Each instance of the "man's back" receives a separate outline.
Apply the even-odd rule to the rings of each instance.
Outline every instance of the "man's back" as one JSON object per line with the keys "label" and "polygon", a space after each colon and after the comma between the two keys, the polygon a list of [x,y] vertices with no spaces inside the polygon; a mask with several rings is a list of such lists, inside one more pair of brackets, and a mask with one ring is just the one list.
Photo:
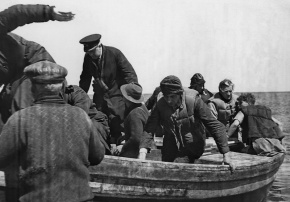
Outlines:
{"label": "man's back", "polygon": [[[5,158],[5,152],[14,151],[20,167],[20,187],[22,188],[20,201],[83,201],[92,198],[92,194],[89,185],[88,187],[89,175],[87,167],[91,164],[98,164],[102,159],[103,153],[101,144],[96,144],[94,131],[88,116],[82,109],[62,103],[55,102],[38,104],[19,111],[12,115],[4,129],[0,139],[6,138],[6,146],[1,145],[1,151]],[[6,162],[0,161],[0,165],[9,162],[9,157]]]}

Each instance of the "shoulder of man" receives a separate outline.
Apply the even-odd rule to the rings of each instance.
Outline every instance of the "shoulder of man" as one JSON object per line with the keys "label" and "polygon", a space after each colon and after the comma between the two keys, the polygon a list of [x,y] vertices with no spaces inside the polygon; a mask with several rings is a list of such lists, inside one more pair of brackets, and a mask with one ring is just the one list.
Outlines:
{"label": "shoulder of man", "polygon": [[117,53],[122,52],[120,50],[116,48],[111,46],[107,46],[103,45],[104,51],[108,52]]}
{"label": "shoulder of man", "polygon": [[183,87],[186,97],[187,96],[194,98],[197,98],[195,97],[199,94],[197,90],[196,92],[196,90],[185,87]]}

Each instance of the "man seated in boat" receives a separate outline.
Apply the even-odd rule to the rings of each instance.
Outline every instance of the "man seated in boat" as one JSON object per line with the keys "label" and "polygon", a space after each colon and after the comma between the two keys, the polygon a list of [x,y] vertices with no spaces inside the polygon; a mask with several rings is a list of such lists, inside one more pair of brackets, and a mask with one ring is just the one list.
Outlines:
{"label": "man seated in boat", "polygon": [[116,150],[115,154],[120,156],[132,158],[138,158],[139,152],[139,148],[141,139],[144,129],[146,123],[149,115],[149,111],[143,103],[144,101],[144,97],[142,94],[142,87],[137,83],[132,83],[122,85],[120,89],[123,95],[125,103],[125,117],[124,124],[125,134],[123,139],[125,141],[123,145],[117,146],[117,150]]}
{"label": "man seated in boat", "polygon": [[[205,82],[206,82],[203,76],[199,73],[195,73],[192,77],[191,79],[190,86],[189,88],[198,91],[199,95],[204,102],[207,103],[209,98],[210,98],[214,95],[210,91],[205,88]],[[206,136],[209,137],[211,136],[209,132],[205,128],[206,134]]]}
{"label": "man seated in boat", "polygon": [[219,150],[223,155],[223,162],[232,166],[229,156],[229,149],[227,141],[226,132],[224,125],[214,118],[207,106],[198,95],[197,91],[189,89],[185,91],[178,77],[172,75],[166,77],[161,81],[160,86],[163,96],[163,97],[159,99],[155,107],[151,113],[146,124],[140,147],[139,158],[145,160],[147,151],[150,151],[153,139],[153,135],[157,126],[161,123],[164,127],[164,135],[162,151],[162,161],[171,162],[185,162],[192,163],[203,154],[205,147],[205,132],[202,123],[208,129],[215,139]]}
{"label": "man seated in boat", "polygon": [[244,148],[243,147],[242,151],[250,154],[257,154],[262,153],[269,154],[277,152],[284,151],[284,147],[280,144],[284,136],[282,130],[280,129],[281,123],[272,117],[271,109],[265,106],[261,105],[255,105],[256,100],[254,95],[250,93],[243,93],[237,98],[238,104],[240,109],[234,118],[234,120],[230,127],[228,131],[228,137],[231,137],[240,125],[242,129],[242,142],[248,146]]}
{"label": "man seated in boat", "polygon": [[88,183],[90,178],[89,177],[88,165],[96,165],[100,163],[104,157],[105,150],[93,125],[86,112],[80,108],[67,104],[60,95],[64,80],[67,73],[67,69],[54,63],[43,61],[31,65],[25,68],[24,73],[32,82],[33,95],[35,96],[35,101],[33,105],[17,112],[13,114],[4,126],[0,138],[0,169],[11,163],[11,159],[15,160],[14,169],[15,173],[9,173],[15,176],[16,181],[14,194],[18,196],[19,200],[23,202],[38,201],[56,202],[67,201],[84,201],[92,199],[93,195]]}
{"label": "man seated in boat", "polygon": [[[238,96],[237,95],[233,93],[234,89],[234,84],[231,80],[227,79],[223,79],[219,84],[219,92],[215,93],[208,101],[208,107],[210,108],[211,112],[215,118],[224,124],[226,128],[227,131],[231,123],[234,112],[235,114],[236,104],[236,100]],[[238,137],[237,131],[234,135],[234,137]]]}

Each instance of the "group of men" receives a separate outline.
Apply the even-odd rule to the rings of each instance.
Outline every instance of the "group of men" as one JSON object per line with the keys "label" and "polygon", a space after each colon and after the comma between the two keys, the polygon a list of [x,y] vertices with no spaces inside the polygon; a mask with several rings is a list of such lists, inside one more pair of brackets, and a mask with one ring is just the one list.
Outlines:
{"label": "group of men", "polygon": [[0,84],[2,88],[0,96],[0,169],[5,172],[6,190],[5,196],[0,196],[1,200],[12,201],[86,201],[92,199],[93,195],[88,183],[90,178],[88,169],[89,165],[96,165],[100,163],[109,149],[106,141],[109,131],[107,116],[103,113],[97,110],[90,98],[80,87],[73,85],[67,85],[65,78],[67,74],[67,69],[57,64],[49,53],[40,45],[10,32],[20,26],[34,22],[61,21],[71,21],[74,17],[74,13],[58,11],[55,7],[46,5],[14,5],[0,13]]}
{"label": "group of men", "polygon": [[[49,53],[40,45],[10,32],[20,26],[34,22],[61,21],[71,21],[75,15],[70,12],[58,12],[55,7],[44,5],[16,5],[0,12],[0,83],[3,87],[0,96],[0,169],[5,171],[7,188],[6,201],[88,201],[94,197],[88,185],[89,177],[88,166],[99,164],[107,153],[132,158],[146,159],[146,155],[154,146],[154,135],[163,136],[162,161],[192,163],[203,154],[205,147],[206,131],[215,139],[218,148],[223,157],[223,163],[227,164],[234,170],[229,154],[228,137],[238,132],[242,122],[247,135],[244,140],[254,142],[264,134],[269,138],[281,139],[283,134],[278,134],[278,130],[269,112],[265,115],[264,111],[269,111],[268,107],[242,107],[239,111],[236,104],[239,99],[233,94],[234,86],[230,80],[226,79],[219,83],[219,93],[213,94],[204,87],[205,81],[202,75],[198,73],[193,75],[189,88],[183,86],[179,78],[173,75],[165,77],[145,104],[142,92],[142,87],[138,82],[137,74],[131,64],[120,50],[101,44],[101,34],[93,34],[85,37],[79,41],[84,47],[85,56],[79,85],[68,85],[65,78],[69,70],[57,64]],[[253,117],[257,115],[262,125],[271,124],[271,130],[254,130],[245,123],[251,124]],[[93,78],[94,97],[92,101],[87,94]],[[118,145],[113,151],[110,145]],[[240,104],[246,101],[240,98]]]}

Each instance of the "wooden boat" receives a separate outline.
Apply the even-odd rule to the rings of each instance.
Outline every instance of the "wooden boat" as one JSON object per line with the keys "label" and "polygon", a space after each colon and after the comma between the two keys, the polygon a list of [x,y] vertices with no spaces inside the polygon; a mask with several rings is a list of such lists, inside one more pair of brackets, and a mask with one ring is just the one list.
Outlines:
{"label": "wooden boat", "polygon": [[[95,196],[94,201],[110,201],[114,202],[123,201],[185,201],[232,202],[259,202],[266,201],[267,194],[276,176],[278,170],[284,159],[284,154],[280,153],[271,157],[251,155],[240,153],[230,152],[231,157],[236,166],[235,172],[231,172],[228,165],[222,165],[222,155],[216,152],[216,146],[208,146],[204,155],[195,164],[172,163],[157,161],[160,150],[153,150],[149,158],[154,159],[142,161],[137,159],[126,158],[113,156],[105,156],[104,160],[97,166],[90,167],[91,177],[90,185]],[[0,191],[5,186],[4,179],[0,177]]]}
{"label": "wooden boat", "polygon": [[[113,156],[106,156],[100,165],[90,168],[91,172],[91,180],[90,184],[96,197],[95,201],[182,201],[237,202],[259,202],[266,201],[268,192],[276,176],[278,170],[284,159],[284,154],[280,153],[271,157],[244,154],[242,153],[230,152],[231,157],[236,166],[235,172],[231,172],[228,165],[222,165],[222,155],[216,152],[216,148],[213,144],[213,147],[207,147],[207,151],[196,163],[192,164],[172,163],[157,161],[158,159],[142,161],[137,159],[133,159]],[[161,152],[156,150],[152,153]],[[156,157],[154,154],[151,156]]]}

